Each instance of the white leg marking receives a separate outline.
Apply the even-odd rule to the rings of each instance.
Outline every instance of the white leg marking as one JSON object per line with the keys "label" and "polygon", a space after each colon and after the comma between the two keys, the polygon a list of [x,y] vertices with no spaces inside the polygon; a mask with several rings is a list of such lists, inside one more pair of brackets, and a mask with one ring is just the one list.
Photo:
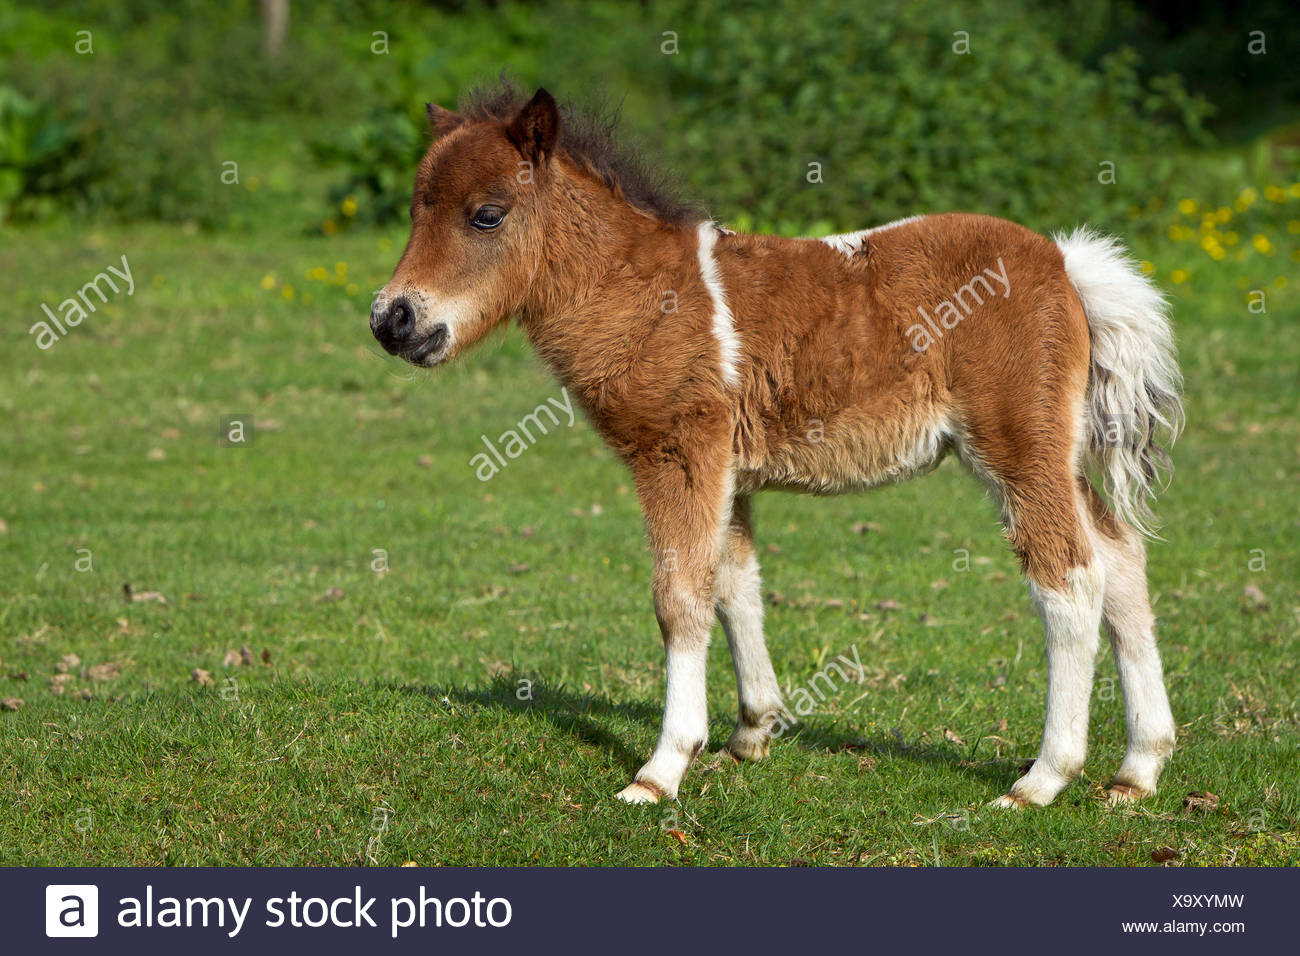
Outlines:
{"label": "white leg marking", "polygon": [[1123,693],[1127,735],[1126,754],[1112,784],[1112,795],[1117,799],[1135,799],[1155,793],[1160,772],[1175,746],[1175,725],[1168,701],[1150,607],[1142,541],[1135,532],[1129,532],[1126,541],[1118,542],[1096,531],[1091,535],[1094,551],[1105,561],[1106,579],[1103,614]]}
{"label": "white leg marking", "polygon": [[708,644],[706,639],[684,648],[671,642],[666,652],[667,685],[663,725],[657,746],[651,758],[638,772],[635,781],[618,794],[619,798],[630,803],[656,802],[661,796],[675,797],[680,781],[699,750],[707,741],[706,665]]}
{"label": "white leg marking", "polygon": [[724,384],[734,387],[739,381],[738,364],[740,360],[740,342],[734,328],[734,320],[726,299],[725,289],[713,250],[719,233],[718,227],[712,221],[704,221],[697,228],[698,242],[698,260],[702,279],[709,292],[713,309],[712,318],[712,330],[719,347],[721,373]]}
{"label": "white leg marking", "polygon": [[1106,575],[1095,557],[1092,565],[1067,570],[1065,590],[1044,589],[1031,582],[1030,590],[1045,627],[1048,667],[1047,710],[1040,753],[1031,770],[994,803],[1006,807],[1049,804],[1082,771],[1086,757],[1089,707]]}
{"label": "white leg marking", "polygon": [[751,552],[742,563],[736,564],[725,551],[718,570],[717,609],[732,655],[739,697],[739,721],[728,743],[728,748],[738,759],[757,760],[767,756],[773,723],[782,710],[781,695],[764,639],[761,582],[757,559]]}

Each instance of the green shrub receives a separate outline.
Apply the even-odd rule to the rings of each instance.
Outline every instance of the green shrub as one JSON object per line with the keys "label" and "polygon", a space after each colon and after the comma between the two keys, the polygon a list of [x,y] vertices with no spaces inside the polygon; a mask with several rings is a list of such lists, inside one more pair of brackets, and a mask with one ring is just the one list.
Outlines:
{"label": "green shrub", "polygon": [[89,158],[90,138],[75,114],[61,115],[49,104],[30,99],[11,87],[0,85],[0,222],[25,221],[47,217],[62,199],[83,199],[93,174],[93,161]]}
{"label": "green shrub", "polygon": [[[1110,56],[1101,71],[1089,71],[1069,61],[1049,35],[1017,4],[972,3],[940,6],[902,2],[844,4],[829,0],[781,0],[777,2],[693,0],[678,3],[670,20],[687,24],[671,64],[670,90],[679,112],[681,164],[724,216],[790,229],[822,219],[842,230],[921,212],[961,209],[1001,215],[1043,227],[1115,218],[1131,203],[1134,187],[1159,175],[1150,158],[1162,156],[1179,139],[1197,131],[1204,106],[1186,96],[1174,77],[1143,89],[1130,54]],[[1107,163],[1115,163],[1115,185],[1104,184]]]}
{"label": "green shrub", "polygon": [[[55,56],[36,68],[22,71],[29,87],[39,87],[42,115],[56,116],[59,127],[81,147],[57,162],[73,161],[66,173],[50,174],[50,187],[41,194],[44,214],[58,210],[102,212],[118,218],[190,221],[209,226],[225,223],[229,207],[229,189],[221,184],[220,114],[198,104],[196,78],[181,71],[170,75],[152,70],[122,69],[114,56],[97,52],[93,57]],[[29,100],[37,91],[29,89]]]}
{"label": "green shrub", "polygon": [[486,16],[455,17],[458,56],[428,45],[396,65],[391,84],[374,92],[392,106],[319,144],[317,155],[345,171],[330,201],[354,195],[371,222],[403,215],[415,164],[426,140],[421,104],[428,99],[451,102],[458,87],[509,62],[526,82],[538,77],[564,100],[601,82],[617,101],[627,92],[629,131],[654,140],[655,150],[720,217],[739,227],[792,232],[855,228],[922,211],[964,209],[1002,215],[1047,229],[1080,221],[1117,222],[1142,191],[1153,189],[1170,171],[1169,148],[1199,135],[1206,104],[1187,95],[1176,76],[1141,83],[1132,53],[1113,54],[1095,71],[1072,62],[1060,47],[1060,26],[1047,27],[1035,5],[979,2],[938,6],[890,0],[868,5],[829,0],[667,0],[638,9],[617,5],[551,5],[544,18],[509,6]]}

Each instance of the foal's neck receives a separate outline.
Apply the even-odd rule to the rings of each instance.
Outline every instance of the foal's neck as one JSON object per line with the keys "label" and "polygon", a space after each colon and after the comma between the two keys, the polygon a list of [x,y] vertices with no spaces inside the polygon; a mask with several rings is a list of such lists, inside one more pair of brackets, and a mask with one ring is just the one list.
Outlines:
{"label": "foal's neck", "polygon": [[595,403],[621,365],[617,353],[624,349],[633,353],[664,319],[664,303],[670,293],[690,288],[698,275],[696,227],[668,225],[643,213],[569,163],[556,163],[551,188],[551,223],[541,251],[539,268],[521,312],[521,325],[536,350],[561,380]]}

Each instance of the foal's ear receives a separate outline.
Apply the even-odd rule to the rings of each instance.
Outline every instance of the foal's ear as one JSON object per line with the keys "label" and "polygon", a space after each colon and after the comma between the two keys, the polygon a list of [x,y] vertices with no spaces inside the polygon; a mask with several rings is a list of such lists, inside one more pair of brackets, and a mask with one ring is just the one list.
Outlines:
{"label": "foal's ear", "polygon": [[525,158],[531,161],[540,162],[546,160],[552,152],[559,135],[560,121],[558,108],[555,99],[544,89],[540,88],[507,127],[507,135]]}
{"label": "foal's ear", "polygon": [[426,113],[430,124],[435,133],[439,136],[445,135],[457,128],[465,122],[465,117],[453,111],[444,108],[434,103],[426,103]]}

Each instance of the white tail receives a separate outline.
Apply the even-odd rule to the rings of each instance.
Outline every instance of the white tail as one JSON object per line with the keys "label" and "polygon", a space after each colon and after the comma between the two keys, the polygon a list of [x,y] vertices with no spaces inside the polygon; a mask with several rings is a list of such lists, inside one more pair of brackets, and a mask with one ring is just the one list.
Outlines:
{"label": "white tail", "polygon": [[1091,373],[1088,391],[1089,426],[1088,457],[1101,471],[1113,511],[1143,535],[1152,536],[1154,518],[1147,500],[1154,497],[1160,474],[1171,469],[1168,453],[1157,441],[1164,432],[1171,447],[1183,425],[1183,410],[1179,394],[1181,378],[1165,296],[1146,278],[1118,240],[1081,227],[1070,234],[1058,234],[1053,237],[1065,258],[1065,269],[1083,305],[1091,335]]}

